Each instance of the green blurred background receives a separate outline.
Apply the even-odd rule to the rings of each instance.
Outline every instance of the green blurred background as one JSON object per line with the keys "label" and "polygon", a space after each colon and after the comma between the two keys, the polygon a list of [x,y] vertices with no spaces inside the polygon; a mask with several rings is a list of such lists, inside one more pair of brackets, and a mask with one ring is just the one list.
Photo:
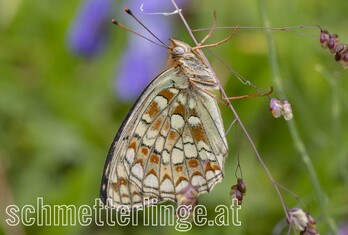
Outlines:
{"label": "green blurred background", "polygon": [[[0,4],[0,200],[0,234],[162,234],[178,234],[174,227],[122,227],[96,226],[94,222],[89,226],[19,226],[11,227],[6,225],[5,207],[10,204],[23,205],[36,205],[37,197],[43,197],[46,205],[94,205],[94,199],[98,197],[100,180],[107,151],[116,132],[132,104],[121,102],[115,93],[115,61],[120,60],[127,41],[127,32],[110,24],[105,27],[114,27],[104,53],[92,59],[87,59],[71,55],[64,40],[81,1],[3,0]],[[286,32],[272,31],[276,44],[280,74],[287,98],[291,102],[294,113],[295,127],[310,157],[322,191],[318,191],[303,160],[303,155],[298,152],[291,134],[294,128],[281,118],[275,120],[268,110],[269,100],[265,98],[246,99],[233,102],[235,107],[271,172],[277,181],[299,195],[303,202],[303,209],[308,210],[317,221],[320,234],[334,234],[327,221],[333,220],[338,228],[348,224],[348,74],[329,52],[321,48],[319,39]],[[262,26],[260,11],[264,11],[273,27],[318,24],[339,35],[342,42],[348,42],[347,17],[348,2],[344,0],[322,1],[313,0],[275,1],[266,1],[262,8],[258,0],[236,1],[192,0],[190,6],[182,10],[193,29],[212,25],[212,10],[217,10],[218,25],[243,25]],[[270,234],[284,226],[284,214],[274,189],[241,130],[232,130],[227,136],[230,147],[230,153],[225,166],[225,178],[211,193],[201,196],[199,202],[211,209],[220,204],[230,205],[229,189],[235,182],[234,174],[237,154],[241,159],[244,179],[248,188],[240,215],[242,226],[215,227],[193,227],[189,234]],[[265,34],[262,30],[241,30],[226,44],[213,49],[224,61],[257,86],[266,88],[273,85],[275,90],[273,96],[281,98],[269,60],[270,55]],[[241,84],[217,59],[208,57],[228,95],[233,96],[255,93],[253,89]],[[186,31],[178,17],[173,17],[175,25],[171,36],[192,43]],[[235,118],[227,107],[221,107],[226,129]],[[290,194],[283,191],[284,198],[289,208],[301,206]],[[230,30],[222,30],[215,33],[209,42],[215,42],[229,35]],[[319,35],[319,29],[304,29],[297,32]],[[115,17],[122,13],[120,1],[115,1]],[[197,38],[202,38],[205,33],[199,33]],[[281,234],[286,234],[286,227]]]}

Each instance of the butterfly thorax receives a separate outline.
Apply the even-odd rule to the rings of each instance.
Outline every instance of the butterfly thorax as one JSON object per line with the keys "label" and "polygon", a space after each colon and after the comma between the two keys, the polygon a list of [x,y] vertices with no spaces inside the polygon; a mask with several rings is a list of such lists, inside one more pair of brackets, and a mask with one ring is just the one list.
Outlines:
{"label": "butterfly thorax", "polygon": [[204,89],[213,90],[218,90],[219,88],[217,83],[212,72],[204,62],[198,50],[195,50],[186,43],[176,39],[171,39],[171,45],[169,51],[169,62],[171,66],[178,67],[180,68],[180,72],[183,73],[184,77],[188,79],[191,85],[196,85]]}

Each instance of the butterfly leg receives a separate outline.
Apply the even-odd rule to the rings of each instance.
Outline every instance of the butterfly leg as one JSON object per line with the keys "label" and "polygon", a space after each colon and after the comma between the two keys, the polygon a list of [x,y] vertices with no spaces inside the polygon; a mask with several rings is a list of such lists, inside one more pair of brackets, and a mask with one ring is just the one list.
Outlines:
{"label": "butterfly leg", "polygon": [[268,96],[273,93],[273,87],[271,87],[269,92],[266,93],[252,94],[245,95],[232,97],[222,98],[225,100],[234,100],[247,98],[258,97]]}
{"label": "butterfly leg", "polygon": [[235,28],[234,29],[231,35],[224,39],[216,43],[204,45],[200,45],[192,48],[192,50],[202,49],[204,48],[215,47],[221,44],[226,42],[234,36],[238,30],[238,26]]}
{"label": "butterfly leg", "polygon": [[209,32],[201,41],[198,45],[199,46],[201,46],[212,34],[216,27],[217,21],[216,15],[216,11],[213,12],[213,16],[214,22],[213,20],[213,25]]}

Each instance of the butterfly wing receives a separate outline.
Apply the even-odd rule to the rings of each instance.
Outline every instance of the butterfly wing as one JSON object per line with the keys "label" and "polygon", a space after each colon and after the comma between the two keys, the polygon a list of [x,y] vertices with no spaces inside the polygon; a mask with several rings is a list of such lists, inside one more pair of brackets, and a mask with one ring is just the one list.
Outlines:
{"label": "butterfly wing", "polygon": [[125,206],[133,207],[142,205],[143,198],[143,194],[129,179],[124,163],[126,155],[129,157],[130,138],[135,134],[139,135],[142,133],[136,133],[135,131],[136,127],[140,128],[143,123],[142,119],[147,118],[144,115],[146,108],[150,108],[149,104],[162,90],[166,90],[174,86],[185,88],[184,80],[180,80],[175,83],[171,78],[180,71],[178,68],[171,68],[161,74],[152,81],[137,100],[120,127],[114,139],[105,162],[101,183],[100,192],[100,197],[103,203],[112,207]]}
{"label": "butterfly wing", "polygon": [[188,89],[189,85],[188,79],[180,75],[180,69],[172,68],[158,76],[149,86],[140,97],[119,130],[111,147],[106,161],[102,180],[101,197],[104,203],[109,198],[108,205],[133,207],[142,206],[144,198],[155,199],[159,202],[166,200],[176,201],[178,193],[189,184],[197,188],[198,194],[207,192],[222,179],[224,158],[228,151],[222,123],[220,113],[215,100],[204,92],[198,89]]}

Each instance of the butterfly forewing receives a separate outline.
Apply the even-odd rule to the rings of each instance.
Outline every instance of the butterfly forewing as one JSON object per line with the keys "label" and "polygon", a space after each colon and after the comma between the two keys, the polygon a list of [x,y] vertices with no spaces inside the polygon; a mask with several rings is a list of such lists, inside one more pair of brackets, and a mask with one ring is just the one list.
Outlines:
{"label": "butterfly forewing", "polygon": [[[205,65],[186,43],[176,40],[172,40],[173,46],[184,46],[185,53],[179,56],[170,54],[175,62],[172,67],[156,77],[139,98],[120,128],[111,147],[105,164],[101,188],[101,197],[104,203],[108,200],[109,206],[125,206],[130,208],[141,206],[145,198],[155,198],[158,202],[167,200],[176,201],[180,191],[190,184],[196,188],[199,194],[209,192],[213,186],[223,178],[223,170],[224,158],[227,154],[228,150],[219,109],[215,100],[205,92],[206,84],[214,84],[214,78]],[[197,79],[203,80],[201,85]],[[197,64],[193,68],[192,64]],[[205,88],[197,88],[201,86]]]}

